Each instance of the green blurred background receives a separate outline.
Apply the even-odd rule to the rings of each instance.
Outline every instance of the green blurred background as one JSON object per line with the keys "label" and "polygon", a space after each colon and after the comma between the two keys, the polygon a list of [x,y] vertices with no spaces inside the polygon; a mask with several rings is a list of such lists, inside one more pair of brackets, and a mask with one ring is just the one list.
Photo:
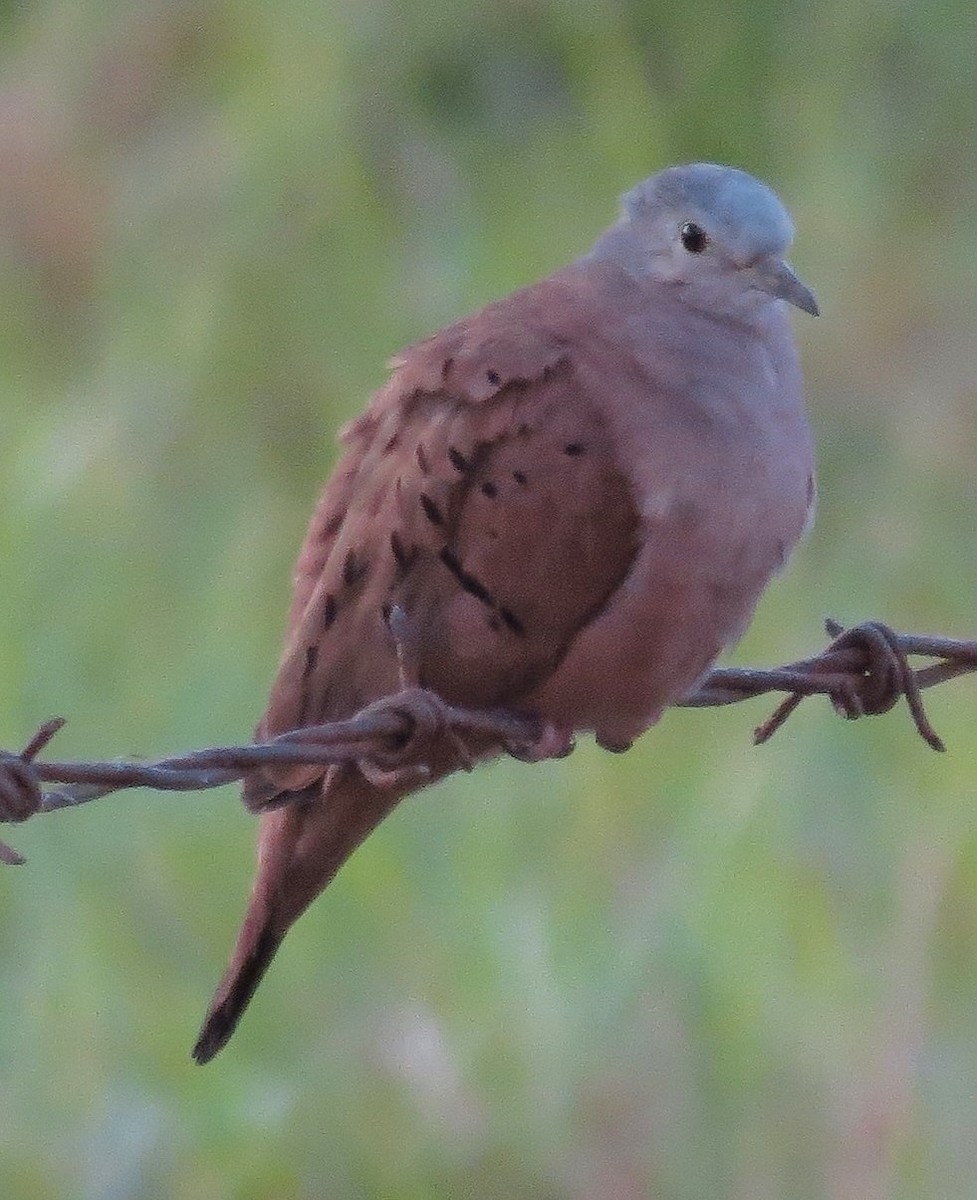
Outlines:
{"label": "green blurred background", "polygon": [[[822,498],[818,527],[765,600],[737,660],[773,664],[817,649],[824,615],[974,638],[977,418],[977,17],[970,3],[569,0],[463,3],[39,0],[0,7],[0,744],[19,746],[53,712],[71,718],[53,749],[60,756],[152,755],[247,738],[276,664],[291,565],[340,423],[358,411],[399,346],[574,257],[613,217],[618,193],[663,165],[702,157],[739,164],[771,182],[791,206],[799,232],[793,262],[821,299],[822,320],[797,319],[820,455]],[[849,726],[813,701],[764,749],[749,743],[769,704],[671,714],[623,760],[583,745],[569,761],[532,768],[503,761],[410,800],[368,843],[292,934],[229,1050],[203,1071],[187,1055],[233,938],[250,878],[254,827],[232,790],[195,796],[129,794],[11,831],[29,865],[0,872],[0,1196],[7,1198],[477,1198],[731,1200],[974,1196],[977,1185],[977,693],[966,679],[931,693],[930,712],[951,749],[938,757],[914,737],[904,713]]]}

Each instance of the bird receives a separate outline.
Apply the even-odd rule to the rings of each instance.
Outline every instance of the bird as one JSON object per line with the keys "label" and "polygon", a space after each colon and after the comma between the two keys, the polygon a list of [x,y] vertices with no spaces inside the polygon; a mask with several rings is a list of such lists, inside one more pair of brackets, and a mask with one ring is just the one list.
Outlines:
{"label": "bird", "polygon": [[[771,188],[743,170],[709,162],[664,168],[624,194],[617,221],[573,263],[416,343],[391,360],[389,379],[341,434],[342,454],[314,509],[297,563],[283,655],[256,738],[348,717],[403,686],[405,659],[414,683],[453,705],[533,715],[554,736],[540,754],[564,752],[574,734],[593,734],[604,749],[623,751],[687,694],[748,625],[760,595],[812,522],[816,495],[813,449],[788,307],[819,315],[814,295],[784,259],[795,233],[787,209]],[[245,778],[243,803],[260,816],[256,876],[237,942],[192,1051],[205,1064],[226,1044],[289,928],[328,884],[353,851],[408,793],[460,765],[445,753],[424,776],[371,771],[366,764],[269,766]],[[484,759],[501,747],[478,745],[473,756]]]}

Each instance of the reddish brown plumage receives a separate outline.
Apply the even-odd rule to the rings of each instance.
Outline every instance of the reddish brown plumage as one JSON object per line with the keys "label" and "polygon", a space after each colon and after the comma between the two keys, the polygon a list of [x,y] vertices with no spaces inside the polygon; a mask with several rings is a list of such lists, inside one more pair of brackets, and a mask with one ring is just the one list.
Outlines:
{"label": "reddish brown plumage", "polygon": [[[760,592],[804,527],[813,464],[787,316],[774,304],[759,320],[718,323],[708,312],[687,308],[677,290],[636,278],[613,261],[583,261],[444,330],[395,359],[389,382],[344,433],[345,452],[313,515],[298,563],[285,649],[259,736],[344,717],[400,686],[397,645],[385,618],[394,604],[404,613],[401,650],[414,681],[465,707],[503,706],[528,709],[566,730],[592,730],[609,746],[625,746],[686,691],[747,623]],[[358,771],[296,766],[265,771],[247,782],[244,801],[262,814],[258,874],[244,928],[194,1051],[205,1062],[224,1044],[285,932],[367,834],[411,788],[411,782],[372,783]],[[453,768],[457,760],[447,751],[431,778]]]}

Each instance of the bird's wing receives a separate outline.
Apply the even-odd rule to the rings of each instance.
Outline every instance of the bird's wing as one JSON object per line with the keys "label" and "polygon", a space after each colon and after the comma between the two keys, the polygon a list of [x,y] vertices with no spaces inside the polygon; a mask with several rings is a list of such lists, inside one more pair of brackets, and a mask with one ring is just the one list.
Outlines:
{"label": "bird's wing", "polygon": [[[543,296],[539,285],[415,345],[394,362],[390,380],[344,435],[346,451],[318,504],[298,563],[290,633],[259,734],[263,736],[348,716],[400,686],[397,643],[387,623],[393,605],[399,606],[401,654],[412,680],[457,704],[479,707],[513,704],[539,686],[563,659],[577,632],[597,615],[627,573],[638,551],[639,519],[628,478],[617,465],[614,445],[598,400],[585,388],[573,362],[579,346],[561,335],[560,291],[551,284]],[[321,766],[272,770],[246,787],[248,805],[262,808],[280,792],[304,788],[322,774]]]}

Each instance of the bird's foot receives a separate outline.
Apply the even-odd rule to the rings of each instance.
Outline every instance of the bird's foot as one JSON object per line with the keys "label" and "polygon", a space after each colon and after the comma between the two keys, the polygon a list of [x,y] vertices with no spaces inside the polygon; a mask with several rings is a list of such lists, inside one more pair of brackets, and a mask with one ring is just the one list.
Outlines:
{"label": "bird's foot", "polygon": [[412,763],[397,767],[382,767],[368,759],[359,759],[357,763],[358,769],[367,782],[378,788],[393,788],[411,790],[419,788],[430,781],[431,771],[425,763]]}
{"label": "bird's foot", "polygon": [[565,758],[574,750],[576,745],[572,729],[549,722],[542,724],[538,737],[531,741],[509,741],[506,745],[507,753],[520,761],[533,763],[551,759]]}
{"label": "bird's foot", "polygon": [[379,787],[393,787],[418,788],[430,781],[432,774],[431,761],[444,758],[445,746],[450,748],[456,760],[456,767],[470,772],[474,765],[474,758],[464,739],[454,726],[456,711],[433,692],[414,687],[409,688],[372,706],[374,710],[393,706],[404,724],[404,734],[398,736],[389,750],[374,751],[369,758],[358,760],[359,769],[367,780]]}
{"label": "bird's foot", "polygon": [[597,745],[602,749],[608,752],[616,754],[622,754],[630,750],[633,745],[633,740],[614,740],[602,737],[598,735],[595,740]]}

